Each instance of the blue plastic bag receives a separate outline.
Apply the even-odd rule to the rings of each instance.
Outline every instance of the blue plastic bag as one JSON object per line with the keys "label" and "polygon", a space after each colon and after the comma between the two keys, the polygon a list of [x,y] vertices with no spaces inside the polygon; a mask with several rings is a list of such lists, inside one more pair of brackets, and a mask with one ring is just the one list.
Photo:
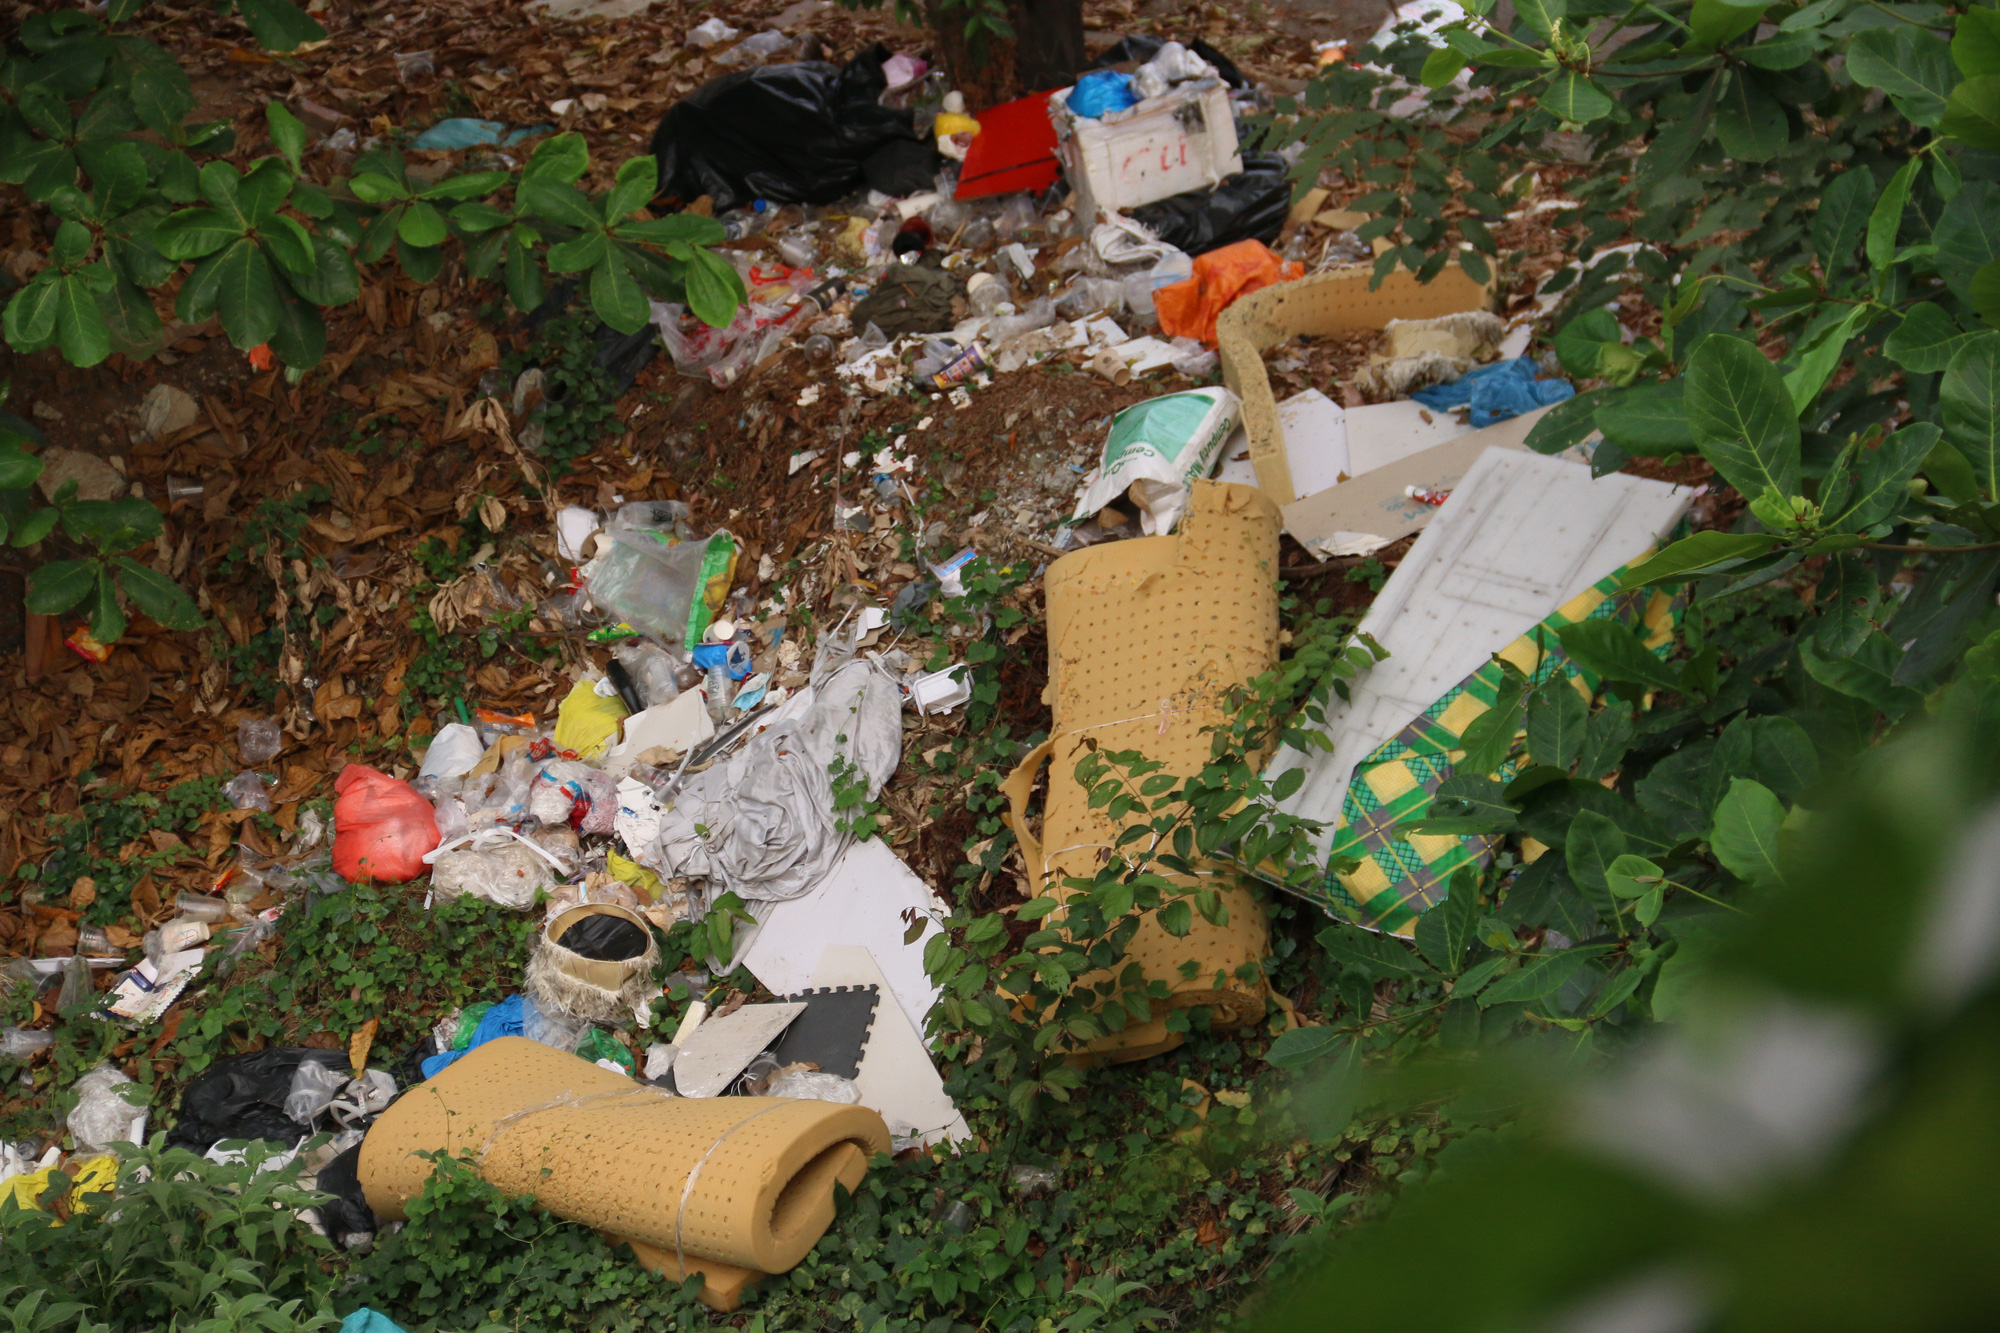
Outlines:
{"label": "blue plastic bag", "polygon": [[427,150],[460,150],[483,146],[513,145],[525,139],[550,133],[549,127],[544,126],[519,129],[503,133],[507,128],[500,122],[468,118],[450,118],[438,122],[417,136],[413,143],[414,147]]}
{"label": "blue plastic bag", "polygon": [[470,1051],[487,1042],[503,1037],[524,1035],[523,997],[517,994],[493,1005],[481,1018],[466,1049],[447,1051],[421,1060],[420,1066],[426,1079],[434,1077]]}
{"label": "blue plastic bag", "polygon": [[1068,108],[1077,116],[1096,119],[1110,113],[1121,111],[1137,104],[1140,99],[1132,92],[1130,75],[1110,70],[1100,70],[1086,74],[1078,79],[1067,100]]}
{"label": "blue plastic bag", "polygon": [[1451,383],[1418,390],[1410,396],[1427,407],[1440,410],[1469,405],[1471,425],[1480,429],[1574,396],[1575,388],[1561,379],[1538,380],[1538,368],[1531,359],[1524,357],[1475,368]]}

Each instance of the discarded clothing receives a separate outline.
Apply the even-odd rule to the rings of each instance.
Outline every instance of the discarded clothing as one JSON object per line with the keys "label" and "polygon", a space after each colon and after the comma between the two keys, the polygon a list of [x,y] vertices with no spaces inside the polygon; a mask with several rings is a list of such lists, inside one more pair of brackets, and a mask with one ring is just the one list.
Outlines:
{"label": "discarded clothing", "polygon": [[1532,410],[1566,400],[1575,394],[1575,388],[1565,380],[1538,380],[1538,368],[1533,360],[1525,357],[1476,368],[1451,383],[1418,390],[1410,396],[1434,411],[1469,405],[1471,425],[1480,429]]}
{"label": "discarded clothing", "polygon": [[891,52],[879,43],[842,67],[820,62],[785,63],[732,73],[707,83],[666,112],[650,145],[659,167],[659,194],[688,203],[707,194],[720,214],[762,198],[773,202],[830,203],[859,188],[866,181],[871,157],[918,138],[911,110],[881,106],[877,99],[888,85],[882,67]]}
{"label": "discarded clothing", "polygon": [[954,325],[951,302],[961,289],[958,280],[944,270],[925,263],[891,265],[878,285],[855,305],[850,318],[854,329],[865,329],[871,322],[890,338],[949,331]]}
{"label": "discarded clothing", "polygon": [[1257,240],[1268,244],[1278,238],[1291,205],[1291,184],[1282,158],[1275,154],[1244,154],[1244,171],[1227,177],[1211,190],[1190,191],[1132,209],[1130,216],[1157,235],[1160,240],[1195,256],[1248,240]]}

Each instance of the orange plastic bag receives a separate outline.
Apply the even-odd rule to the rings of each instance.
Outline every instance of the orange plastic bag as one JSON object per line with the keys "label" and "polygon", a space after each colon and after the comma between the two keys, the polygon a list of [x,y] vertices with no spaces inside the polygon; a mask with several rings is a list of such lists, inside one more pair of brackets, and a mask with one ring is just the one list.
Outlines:
{"label": "orange plastic bag", "polygon": [[1191,279],[1160,288],[1153,294],[1161,328],[1169,336],[1195,338],[1212,348],[1217,342],[1217,320],[1221,312],[1238,298],[1276,283],[1296,280],[1304,275],[1301,264],[1283,261],[1264,244],[1252,238],[1208,252],[1195,260]]}
{"label": "orange plastic bag", "polygon": [[350,881],[368,879],[378,883],[402,883],[416,878],[428,869],[422,858],[441,843],[432,805],[409,784],[366,765],[349,764],[335,780],[333,866],[337,874]]}

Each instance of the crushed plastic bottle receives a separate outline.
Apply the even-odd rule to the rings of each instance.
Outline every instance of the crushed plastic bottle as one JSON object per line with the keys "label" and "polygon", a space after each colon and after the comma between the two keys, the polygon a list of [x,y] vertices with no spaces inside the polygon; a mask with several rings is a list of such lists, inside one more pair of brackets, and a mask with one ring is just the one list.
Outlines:
{"label": "crushed plastic bottle", "polygon": [[239,753],[242,762],[251,767],[267,764],[276,758],[282,748],[283,736],[278,722],[270,719],[245,719],[239,725],[238,737]]}

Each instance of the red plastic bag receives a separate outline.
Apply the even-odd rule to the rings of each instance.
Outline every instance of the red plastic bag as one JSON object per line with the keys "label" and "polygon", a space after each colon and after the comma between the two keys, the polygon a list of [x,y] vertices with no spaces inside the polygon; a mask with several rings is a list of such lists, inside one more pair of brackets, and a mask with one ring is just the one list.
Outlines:
{"label": "red plastic bag", "polygon": [[417,878],[428,869],[422,858],[441,843],[432,804],[408,784],[366,765],[349,764],[335,780],[333,866],[337,874],[350,881],[368,879],[378,883],[402,883]]}
{"label": "red plastic bag", "polygon": [[1217,342],[1217,318],[1235,299],[1277,283],[1295,280],[1304,275],[1301,264],[1283,261],[1261,242],[1253,238],[1207,252],[1195,260],[1191,279],[1157,289],[1153,295],[1161,329],[1171,336],[1195,338],[1212,348]]}

